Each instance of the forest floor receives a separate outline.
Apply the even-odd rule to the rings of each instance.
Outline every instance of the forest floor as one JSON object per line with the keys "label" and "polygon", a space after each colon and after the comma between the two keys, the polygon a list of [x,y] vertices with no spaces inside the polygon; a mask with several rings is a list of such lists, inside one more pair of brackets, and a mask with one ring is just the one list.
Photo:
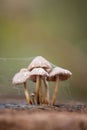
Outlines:
{"label": "forest floor", "polygon": [[50,106],[42,105],[43,106],[35,105],[28,105],[24,102],[21,101],[20,104],[18,101],[13,103],[11,100],[9,104],[9,102],[5,101],[4,104],[2,101],[0,104],[0,130],[68,130],[87,130],[87,104],[85,103],[72,102],[66,103],[60,103],[57,105],[53,106],[53,107],[49,105]]}

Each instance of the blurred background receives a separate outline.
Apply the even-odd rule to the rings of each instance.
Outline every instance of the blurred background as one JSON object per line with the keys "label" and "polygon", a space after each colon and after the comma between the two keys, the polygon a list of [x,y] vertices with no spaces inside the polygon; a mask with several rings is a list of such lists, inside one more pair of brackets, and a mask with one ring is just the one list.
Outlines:
{"label": "blurred background", "polygon": [[[58,66],[60,66],[69,70],[73,73],[72,77],[68,80],[60,83],[60,85],[57,99],[60,101],[68,100],[79,101],[87,101],[87,1],[77,0],[0,0],[0,99],[2,100],[5,98],[24,98],[23,87],[20,86],[15,88],[12,84],[12,79],[15,73],[16,73],[22,68],[27,67],[34,57],[40,55],[44,57],[52,63]],[[35,84],[31,82],[28,83],[29,88],[29,92],[31,91],[35,91]],[[52,94],[54,83],[50,83],[50,92],[52,96]]]}

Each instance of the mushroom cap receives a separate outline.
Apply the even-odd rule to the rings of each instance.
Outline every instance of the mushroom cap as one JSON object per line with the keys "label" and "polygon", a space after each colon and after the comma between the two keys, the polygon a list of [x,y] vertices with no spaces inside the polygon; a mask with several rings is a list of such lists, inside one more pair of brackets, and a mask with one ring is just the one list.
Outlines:
{"label": "mushroom cap", "polygon": [[29,78],[30,74],[30,73],[27,69],[26,71],[24,70],[21,71],[20,69],[20,72],[16,73],[14,76],[12,80],[12,84],[17,85],[21,84],[25,82],[27,82],[25,81]]}
{"label": "mushroom cap", "polygon": [[44,58],[42,56],[38,56],[34,58],[28,67],[29,72],[30,71],[35,68],[43,68],[48,72],[50,72],[52,69],[52,67],[49,61],[48,61]]}
{"label": "mushroom cap", "polygon": [[53,68],[53,70],[49,73],[49,77],[47,77],[47,80],[51,81],[55,81],[57,76],[59,76],[59,79],[60,81],[67,80],[72,74],[69,70],[61,68],[62,67],[57,67]]}
{"label": "mushroom cap", "polygon": [[47,72],[42,68],[35,68],[30,72],[30,76],[29,79],[35,82],[36,82],[36,79],[37,75],[41,76],[42,78],[45,77],[49,76]]}
{"label": "mushroom cap", "polygon": [[29,96],[35,97],[37,95],[35,94],[37,93],[33,92],[29,94],[31,95]]}
{"label": "mushroom cap", "polygon": [[24,68],[20,69],[20,72],[27,72],[29,70],[27,68]]}

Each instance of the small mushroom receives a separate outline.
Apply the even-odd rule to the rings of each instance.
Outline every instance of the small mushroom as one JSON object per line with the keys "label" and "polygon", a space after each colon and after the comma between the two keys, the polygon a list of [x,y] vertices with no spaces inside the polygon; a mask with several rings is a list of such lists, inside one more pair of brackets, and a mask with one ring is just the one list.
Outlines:
{"label": "small mushroom", "polygon": [[52,67],[50,63],[48,63],[50,62],[46,60],[46,59],[41,56],[38,56],[34,58],[28,67],[29,72],[30,71],[35,68],[42,68],[46,71],[49,72],[52,70]]}
{"label": "small mushroom", "polygon": [[36,92],[33,92],[29,95],[31,96],[32,104],[36,104]]}
{"label": "small mushroom", "polygon": [[[52,69],[52,66],[49,61],[45,59],[45,58],[41,56],[38,56],[34,58],[28,67],[29,72],[30,71],[34,69],[35,68],[42,68],[49,73]],[[45,81],[43,81],[45,85],[45,88],[48,89],[48,86],[46,81],[47,80],[43,79]],[[48,94],[49,92],[50,91],[46,90],[46,94],[47,96],[47,92]],[[48,97],[50,96],[46,97],[48,101],[47,101],[48,103],[49,99]],[[33,80],[34,82],[34,79]]]}
{"label": "small mushroom", "polygon": [[29,96],[27,88],[26,82],[30,75],[30,72],[25,68],[24,68],[19,71],[21,72],[16,73],[13,78],[12,80],[12,84],[15,85],[24,84],[24,91],[26,99],[28,104],[31,104],[30,96]]}
{"label": "small mushroom", "polygon": [[48,75],[48,74],[44,69],[40,68],[35,68],[30,72],[30,75],[29,79],[33,81],[36,81],[36,94],[37,104],[42,104],[42,91],[41,78],[49,76]]}
{"label": "small mushroom", "polygon": [[51,81],[56,81],[54,90],[52,100],[51,105],[55,105],[57,93],[58,91],[58,85],[59,81],[63,81],[68,79],[72,74],[69,70],[64,69],[60,67],[57,67],[53,68],[53,70],[49,73],[49,77],[48,80]]}

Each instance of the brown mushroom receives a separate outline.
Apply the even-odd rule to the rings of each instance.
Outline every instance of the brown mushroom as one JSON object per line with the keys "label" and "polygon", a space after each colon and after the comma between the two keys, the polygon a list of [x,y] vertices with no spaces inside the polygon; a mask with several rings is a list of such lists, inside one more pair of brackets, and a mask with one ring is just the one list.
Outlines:
{"label": "brown mushroom", "polygon": [[[35,68],[43,68],[45,71],[50,72],[52,69],[52,64],[50,64],[50,62],[43,57],[42,56],[38,56],[34,58],[28,67],[29,72],[30,71]],[[45,85],[45,88],[48,89],[49,86],[47,86],[47,83],[45,79],[42,79],[45,81],[43,81]],[[48,95],[49,91],[47,90],[46,91],[46,95]],[[46,97],[48,101],[46,102],[49,102],[49,97],[50,96]],[[34,79],[33,80],[34,82]]]}
{"label": "brown mushroom", "polygon": [[31,98],[32,104],[36,104],[36,92],[33,92],[30,94]]}
{"label": "brown mushroom", "polygon": [[48,75],[48,74],[44,69],[40,68],[35,68],[30,72],[30,75],[29,79],[33,81],[36,81],[36,94],[37,104],[42,104],[42,91],[41,78],[49,76]]}
{"label": "brown mushroom", "polygon": [[16,73],[13,78],[12,80],[12,84],[15,85],[24,84],[24,91],[26,99],[28,104],[31,104],[30,96],[29,96],[27,88],[26,82],[30,75],[30,72],[25,68],[24,68],[19,71],[21,72]]}
{"label": "brown mushroom", "polygon": [[49,77],[48,80],[51,81],[56,81],[54,90],[52,100],[51,105],[55,105],[57,93],[58,91],[58,85],[59,81],[63,81],[68,79],[72,74],[69,70],[64,69],[60,67],[57,67],[53,68],[53,70],[49,73]]}
{"label": "brown mushroom", "polygon": [[42,68],[46,70],[44,71],[50,72],[52,69],[52,67],[50,63],[48,62],[50,61],[48,61],[44,58],[42,56],[38,56],[34,58],[28,67],[29,72],[30,71],[35,68]]}

